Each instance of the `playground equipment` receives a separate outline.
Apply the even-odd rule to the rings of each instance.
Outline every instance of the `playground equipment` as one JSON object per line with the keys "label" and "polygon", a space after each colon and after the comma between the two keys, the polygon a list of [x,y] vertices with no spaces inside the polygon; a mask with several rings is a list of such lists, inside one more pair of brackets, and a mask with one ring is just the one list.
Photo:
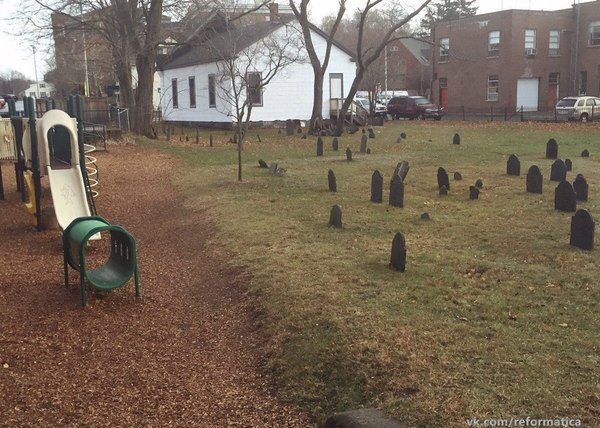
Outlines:
{"label": "playground equipment", "polygon": [[[84,307],[87,301],[86,280],[96,288],[104,290],[110,290],[121,287],[126,284],[133,274],[136,297],[140,297],[138,271],[135,240],[132,235],[120,226],[109,224],[104,218],[97,216],[83,217],[74,219],[63,232],[63,247],[65,286],[68,287],[68,265],[79,272],[80,278],[81,303]],[[110,255],[106,263],[95,268],[90,268],[87,263],[85,251],[88,241],[93,236],[102,232],[110,232]]]}

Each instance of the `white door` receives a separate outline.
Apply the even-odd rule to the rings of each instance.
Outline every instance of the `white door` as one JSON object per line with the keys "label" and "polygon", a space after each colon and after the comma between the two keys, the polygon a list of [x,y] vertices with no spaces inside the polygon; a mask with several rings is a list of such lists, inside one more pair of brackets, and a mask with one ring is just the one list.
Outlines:
{"label": "white door", "polygon": [[524,111],[538,111],[539,91],[539,78],[524,78],[517,81],[517,104],[516,106],[518,112],[522,107]]}
{"label": "white door", "polygon": [[343,99],[343,75],[339,73],[330,73],[330,99]]}

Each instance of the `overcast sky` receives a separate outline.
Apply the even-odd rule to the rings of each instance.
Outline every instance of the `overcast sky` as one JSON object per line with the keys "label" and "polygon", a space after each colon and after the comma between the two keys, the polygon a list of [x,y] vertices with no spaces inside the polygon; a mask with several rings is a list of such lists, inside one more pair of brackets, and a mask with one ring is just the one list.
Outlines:
{"label": "overcast sky", "polygon": [[[20,0],[0,0],[0,73],[4,73],[9,70],[16,70],[22,72],[28,79],[35,80],[34,61],[31,43],[23,43],[17,38],[9,34],[16,32],[11,27],[11,22],[6,20],[18,7]],[[478,13],[482,13],[510,9],[556,10],[568,8],[572,5],[574,0],[477,0]],[[337,0],[315,0],[312,12],[315,21],[319,22],[322,17],[330,14],[334,14],[337,10]],[[47,70],[44,54],[46,49],[41,42],[36,48],[37,75],[39,80],[43,79],[43,75]],[[387,0],[391,1],[397,1],[408,9],[413,10],[421,4],[420,0]],[[353,12],[366,0],[349,0],[348,10]],[[286,4],[287,0],[280,0],[280,4]]]}

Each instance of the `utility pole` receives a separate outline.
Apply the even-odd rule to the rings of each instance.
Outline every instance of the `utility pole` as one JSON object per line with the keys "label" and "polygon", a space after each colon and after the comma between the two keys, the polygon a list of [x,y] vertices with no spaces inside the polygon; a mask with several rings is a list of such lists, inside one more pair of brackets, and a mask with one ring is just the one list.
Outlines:
{"label": "utility pole", "polygon": [[39,84],[37,70],[37,65],[36,58],[35,53],[36,55],[36,49],[34,45],[31,46],[33,52],[34,68],[35,75],[36,93],[36,98],[39,99]]}
{"label": "utility pole", "polygon": [[84,96],[89,96],[89,83],[88,70],[87,51],[86,47],[85,28],[85,24],[83,21],[83,12],[82,3],[80,3],[80,15],[82,19],[82,33],[83,51],[84,71],[85,75],[84,86]]}

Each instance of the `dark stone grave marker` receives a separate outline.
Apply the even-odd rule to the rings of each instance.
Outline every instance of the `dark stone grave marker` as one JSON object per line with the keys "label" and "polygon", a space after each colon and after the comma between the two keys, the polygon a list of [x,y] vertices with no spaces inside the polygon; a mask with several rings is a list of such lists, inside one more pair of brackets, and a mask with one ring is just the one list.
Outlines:
{"label": "dark stone grave marker", "polygon": [[478,187],[476,186],[470,186],[469,189],[470,195],[470,199],[473,200],[478,199],[480,191]]}
{"label": "dark stone grave marker", "polygon": [[571,160],[567,158],[564,162],[566,167],[567,171],[572,171],[572,162]]}
{"label": "dark stone grave marker", "polygon": [[276,163],[271,163],[269,166],[269,174],[271,175],[275,175],[278,169],[278,164]]}
{"label": "dark stone grave marker", "polygon": [[390,185],[389,205],[401,208],[403,208],[404,190],[404,184],[402,178],[398,175],[393,175]]}
{"label": "dark stone grave marker", "polygon": [[423,212],[425,213],[422,213],[420,217],[421,219],[422,220],[427,221],[431,219],[429,213],[427,212]]}
{"label": "dark stone grave marker", "polygon": [[338,151],[339,145],[338,138],[336,137],[334,137],[332,143],[332,150],[334,151]]}
{"label": "dark stone grave marker", "polygon": [[392,243],[390,265],[393,268],[398,271],[403,272],[405,271],[406,261],[406,245],[404,236],[401,232],[397,232],[394,237]]}
{"label": "dark stone grave marker", "polygon": [[319,136],[317,139],[317,156],[323,156],[323,141],[321,137]]}
{"label": "dark stone grave marker", "polygon": [[348,147],[347,146],[346,153],[346,157],[347,161],[352,161],[352,152],[350,148]]}
{"label": "dark stone grave marker", "polygon": [[375,139],[376,137],[373,129],[371,128],[369,128],[368,131],[368,137],[371,139]]}
{"label": "dark stone grave marker", "polygon": [[454,175],[454,180],[458,181],[462,180],[462,176],[460,172],[455,172]]}
{"label": "dark stone grave marker", "polygon": [[483,187],[483,183],[482,179],[477,179],[474,185],[476,187],[479,189],[482,189]]}
{"label": "dark stone grave marker", "polygon": [[561,159],[557,159],[551,166],[550,181],[556,181],[561,182],[566,180],[567,170],[565,163]]}
{"label": "dark stone grave marker", "polygon": [[408,161],[404,160],[399,163],[398,163],[394,172],[395,175],[398,175],[405,181],[407,175],[410,168]]}
{"label": "dark stone grave marker", "polygon": [[515,154],[511,154],[508,159],[507,161],[506,172],[507,170],[507,175],[520,176],[520,162],[518,158]]}
{"label": "dark stone grave marker", "polygon": [[402,139],[406,139],[407,138],[407,134],[403,132],[400,134],[400,136]]}
{"label": "dark stone grave marker", "polygon": [[396,141],[396,144],[400,144],[402,140],[401,137],[398,137]]}
{"label": "dark stone grave marker", "polygon": [[448,190],[446,186],[444,185],[442,185],[439,189],[439,195],[443,196],[447,196],[448,194]]}
{"label": "dark stone grave marker", "polygon": [[588,201],[588,192],[589,188],[588,184],[586,180],[582,174],[578,174],[574,182],[573,183],[573,187],[576,194],[576,199],[579,201]]}
{"label": "dark stone grave marker", "polygon": [[381,173],[376,169],[372,175],[371,186],[371,201],[377,203],[382,203],[383,197],[383,177]]}
{"label": "dark stone grave marker", "polygon": [[212,147],[213,147],[213,136],[214,135],[210,134],[209,141],[209,146]]}
{"label": "dark stone grave marker", "polygon": [[258,161],[260,169],[261,168],[269,168],[268,164],[262,159],[259,159]]}
{"label": "dark stone grave marker", "polygon": [[456,145],[460,145],[460,135],[457,133],[455,133],[453,137],[453,144]]}
{"label": "dark stone grave marker", "polygon": [[331,209],[330,214],[329,225],[336,228],[342,228],[342,211],[341,206],[340,206],[336,204]]}
{"label": "dark stone grave marker", "polygon": [[286,136],[290,136],[294,135],[295,127],[293,120],[289,119],[287,120],[286,121]]}
{"label": "dark stone grave marker", "polygon": [[588,149],[584,149],[581,154],[582,157],[589,157],[590,155],[590,153]]}
{"label": "dark stone grave marker", "polygon": [[369,148],[368,147],[366,153],[369,154],[371,154],[371,149]]}
{"label": "dark stone grave marker", "polygon": [[360,153],[366,153],[368,139],[366,135],[364,133],[361,138],[360,149]]}
{"label": "dark stone grave marker", "polygon": [[333,192],[337,192],[336,176],[335,176],[334,172],[330,169],[328,172],[328,183],[329,191]]}
{"label": "dark stone grave marker", "polygon": [[542,193],[543,183],[543,178],[540,170],[537,165],[532,165],[529,169],[527,174],[526,183],[526,191],[532,193]]}
{"label": "dark stone grave marker", "polygon": [[593,250],[595,224],[591,214],[588,210],[580,209],[572,216],[570,230],[570,245],[586,250]]}
{"label": "dark stone grave marker", "polygon": [[555,190],[554,207],[557,210],[568,212],[576,212],[576,195],[572,185],[567,181],[561,181],[558,185]]}
{"label": "dark stone grave marker", "polygon": [[448,175],[446,171],[443,167],[439,167],[437,174],[438,187],[440,188],[443,186],[445,186],[447,190],[450,190],[450,186],[449,179]]}
{"label": "dark stone grave marker", "polygon": [[544,156],[548,159],[557,159],[558,157],[558,144],[554,138],[550,138],[547,143],[546,150],[546,156]]}

